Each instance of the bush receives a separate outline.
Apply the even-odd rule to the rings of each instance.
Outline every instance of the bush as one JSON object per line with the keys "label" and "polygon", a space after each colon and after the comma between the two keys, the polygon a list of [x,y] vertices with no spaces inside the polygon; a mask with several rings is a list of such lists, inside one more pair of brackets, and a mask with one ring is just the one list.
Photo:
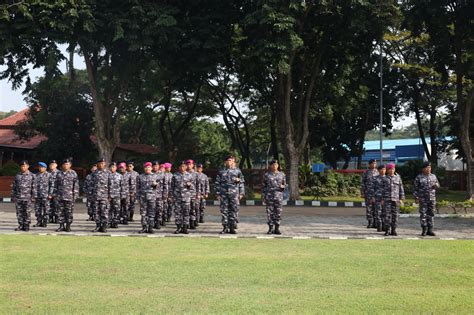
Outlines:
{"label": "bush", "polygon": [[251,187],[247,186],[246,188],[245,186],[245,199],[248,200],[254,200],[255,198],[255,192]]}
{"label": "bush", "polygon": [[355,174],[345,175],[336,172],[328,171],[322,174],[311,174],[311,177],[307,181],[308,186],[305,186],[301,194],[304,196],[314,196],[316,200],[322,197],[338,196],[342,195],[347,196],[359,196],[360,190],[360,175]]}
{"label": "bush", "polygon": [[412,205],[402,205],[404,206],[400,206],[400,213],[404,214],[408,214],[415,213],[418,211],[418,206]]}
{"label": "bush", "polygon": [[0,175],[5,176],[14,176],[19,172],[20,168],[18,164],[16,162],[12,161],[8,161],[8,162],[4,164],[0,172]]}

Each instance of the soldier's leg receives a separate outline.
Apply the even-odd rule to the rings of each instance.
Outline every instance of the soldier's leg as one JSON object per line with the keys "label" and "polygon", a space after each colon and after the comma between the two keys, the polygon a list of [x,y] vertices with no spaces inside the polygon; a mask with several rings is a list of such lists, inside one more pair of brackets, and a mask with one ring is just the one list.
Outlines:
{"label": "soldier's leg", "polygon": [[375,210],[374,214],[374,218],[376,222],[378,232],[382,231],[383,224],[381,214],[382,216],[381,211],[382,207],[380,202],[376,202],[374,206],[374,210]]}
{"label": "soldier's leg", "polygon": [[229,203],[228,198],[225,194],[224,196],[221,196],[220,204],[219,206],[221,214],[221,222],[224,227],[226,227],[228,224],[228,209]]}
{"label": "soldier's leg", "polygon": [[[146,199],[142,197],[139,201],[140,211],[141,220],[142,230],[138,232],[141,233],[145,233],[147,230],[147,218],[146,214],[147,208],[147,203]],[[131,219],[131,216],[130,217]]]}
{"label": "soldier's leg", "polygon": [[154,226],[156,229],[160,229],[162,224],[163,204],[163,203],[162,199],[157,199],[155,205],[155,211]]}
{"label": "soldier's leg", "polygon": [[35,227],[38,226],[38,227],[41,226],[42,219],[41,212],[41,203],[39,199],[38,198],[34,204],[35,213],[36,221]]}
{"label": "soldier's leg", "polygon": [[31,222],[31,209],[32,205],[31,201],[22,201],[21,204],[21,209],[23,221],[23,230],[25,231],[29,231],[29,226]]}
{"label": "soldier's leg", "polygon": [[431,200],[427,202],[427,227],[427,234],[430,236],[435,236],[437,235],[433,232],[434,224],[434,215],[436,207],[436,202],[437,201]]}
{"label": "soldier's leg", "polygon": [[368,222],[367,228],[371,228],[373,224],[373,213],[372,209],[371,200],[367,198],[365,198],[366,214],[366,218]]}
{"label": "soldier's leg", "polygon": [[386,228],[386,231],[385,236],[390,235],[391,229],[391,223],[392,219],[391,216],[392,212],[391,207],[391,201],[386,200],[384,203],[385,213],[384,219],[384,223]]}
{"label": "soldier's leg", "polygon": [[200,199],[199,208],[200,212],[199,221],[200,223],[204,223],[204,219],[206,204],[206,199],[202,198]]}
{"label": "soldier's leg", "polygon": [[422,228],[427,228],[427,218],[428,204],[424,201],[420,201],[419,206],[420,220],[420,224]]}
{"label": "soldier's leg", "polygon": [[174,207],[175,224],[179,227],[183,224],[182,211],[181,207],[181,203],[178,201],[174,201]]}
{"label": "soldier's leg", "polygon": [[74,201],[69,201],[65,202],[65,225],[66,223],[65,230],[66,232],[70,232],[71,231],[70,228],[73,221],[73,217]]}
{"label": "soldier's leg", "polygon": [[156,213],[156,200],[154,199],[152,200],[148,200],[147,203],[147,223],[148,233],[153,233],[153,229]]}
{"label": "soldier's leg", "polygon": [[274,224],[272,216],[273,204],[273,200],[267,200],[265,206],[266,215],[267,223],[269,226],[273,226]]}
{"label": "soldier's leg", "polygon": [[52,224],[54,219],[53,204],[52,206],[53,200],[48,199],[47,206],[47,210],[50,224],[51,222]]}
{"label": "soldier's leg", "polygon": [[[134,209],[135,209],[136,198],[135,195],[134,196],[130,196],[129,203],[128,216],[129,214],[129,221],[131,221],[133,222]],[[141,213],[141,210],[140,211]]]}
{"label": "soldier's leg", "polygon": [[189,209],[190,207],[190,221],[189,219],[190,228],[193,229],[195,225],[196,217],[196,209],[195,205],[196,205],[195,199],[191,199]]}
{"label": "soldier's leg", "polygon": [[236,233],[235,228],[237,217],[237,216],[239,209],[238,198],[238,194],[237,196],[233,196],[229,198],[228,213],[228,226],[231,234],[235,234]]}
{"label": "soldier's leg", "polygon": [[182,233],[187,234],[188,225],[188,221],[189,223],[191,219],[190,217],[191,207],[191,203],[189,202],[182,202],[182,206],[181,204],[182,210],[182,219],[184,223],[182,231]]}
{"label": "soldier's leg", "polygon": [[400,209],[400,203],[395,201],[391,201],[391,212],[392,210],[391,219],[391,235],[397,236],[398,235],[396,231],[398,225],[398,221]]}
{"label": "soldier's leg", "polygon": [[43,198],[41,201],[42,205],[43,221],[43,226],[46,227],[48,222],[49,222],[48,209],[48,200],[47,198]]}
{"label": "soldier's leg", "polygon": [[18,228],[15,229],[15,231],[18,231],[23,229],[23,221],[21,209],[21,201],[17,200],[15,202],[16,215],[18,223]]}

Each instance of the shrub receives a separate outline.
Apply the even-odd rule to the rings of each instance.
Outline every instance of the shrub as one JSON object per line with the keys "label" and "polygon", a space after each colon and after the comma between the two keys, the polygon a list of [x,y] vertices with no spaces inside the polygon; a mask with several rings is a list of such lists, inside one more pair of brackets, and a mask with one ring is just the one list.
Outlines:
{"label": "shrub", "polygon": [[412,205],[402,205],[404,206],[400,206],[400,213],[404,214],[408,214],[415,213],[418,211],[418,206]]}
{"label": "shrub", "polygon": [[4,164],[1,170],[0,174],[3,176],[13,176],[17,174],[19,172],[20,168],[18,164],[16,162],[12,161],[8,161],[8,162]]}

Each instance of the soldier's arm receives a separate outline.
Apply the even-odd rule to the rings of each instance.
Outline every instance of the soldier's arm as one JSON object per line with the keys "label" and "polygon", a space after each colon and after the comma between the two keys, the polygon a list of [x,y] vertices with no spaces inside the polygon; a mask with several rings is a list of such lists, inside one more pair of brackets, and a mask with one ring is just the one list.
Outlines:
{"label": "soldier's arm", "polygon": [[137,177],[135,183],[136,192],[137,198],[139,198],[140,200],[141,192],[140,194],[141,190],[141,182],[139,177]]}
{"label": "soldier's arm", "polygon": [[210,184],[209,179],[206,175],[205,182],[205,193],[206,197],[209,195],[210,191]]}
{"label": "soldier's arm", "polygon": [[403,183],[400,177],[400,185],[399,198],[400,200],[404,200],[405,199],[405,195],[404,190]]}
{"label": "soldier's arm", "polygon": [[220,198],[220,193],[221,177],[219,172],[216,177],[214,188],[215,190],[215,194],[217,198]]}
{"label": "soldier's arm", "polygon": [[245,179],[243,173],[239,170],[240,171],[240,175],[239,190],[241,196],[245,196]]}
{"label": "soldier's arm", "polygon": [[435,183],[434,183],[432,188],[437,189],[441,188],[440,187],[440,184],[436,175],[433,175],[434,179],[435,179]]}
{"label": "soldier's arm", "polygon": [[74,177],[74,182],[73,180],[74,186],[74,196],[73,201],[75,201],[75,200],[79,195],[79,182],[77,173]]}
{"label": "soldier's arm", "polygon": [[36,183],[36,175],[35,177],[32,173],[31,177],[32,179],[31,185],[31,189],[32,193],[31,193],[33,201],[34,201],[37,195],[38,191]]}
{"label": "soldier's arm", "polygon": [[419,184],[420,186],[419,180],[419,176],[417,176],[414,181],[413,191],[414,199],[415,197],[415,202],[417,203],[419,199]]}

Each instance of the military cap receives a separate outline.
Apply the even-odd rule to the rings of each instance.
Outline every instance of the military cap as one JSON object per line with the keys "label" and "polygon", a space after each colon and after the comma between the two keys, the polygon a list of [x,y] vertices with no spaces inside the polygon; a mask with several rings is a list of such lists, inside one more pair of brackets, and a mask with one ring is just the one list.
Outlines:
{"label": "military cap", "polygon": [[61,164],[72,163],[72,158],[66,158],[62,160]]}
{"label": "military cap", "polygon": [[108,167],[117,166],[117,163],[115,162],[112,162],[108,165],[110,166]]}
{"label": "military cap", "polygon": [[377,168],[379,170],[384,169],[382,168],[386,168],[384,164],[380,164]]}
{"label": "military cap", "polygon": [[377,160],[375,159],[370,159],[369,161],[369,165],[370,164],[377,162]]}
{"label": "military cap", "polygon": [[150,166],[151,168],[152,164],[151,162],[145,162],[143,166],[145,167],[149,167]]}
{"label": "military cap", "polygon": [[230,159],[235,159],[235,156],[231,154],[230,154],[226,156],[224,160],[226,161]]}
{"label": "military cap", "polygon": [[197,164],[197,168],[203,168],[203,164],[202,163],[198,163],[200,164]]}
{"label": "military cap", "polygon": [[19,164],[20,166],[25,165],[29,165],[29,164],[27,160],[21,160]]}
{"label": "military cap", "polygon": [[427,168],[425,167],[431,166],[431,163],[427,161],[428,162],[424,162],[422,165],[422,169]]}
{"label": "military cap", "polygon": [[47,167],[46,163],[42,162],[40,162],[39,161],[38,166],[46,168]]}
{"label": "military cap", "polygon": [[158,160],[154,160],[152,163],[153,167],[155,165],[160,165],[160,164]]}
{"label": "military cap", "polygon": [[178,164],[181,166],[182,165],[187,165],[186,161],[182,160],[184,161],[182,161]]}
{"label": "military cap", "polygon": [[127,161],[126,165],[127,164],[128,165],[132,165],[133,167],[134,163],[133,161]]}
{"label": "military cap", "polygon": [[394,169],[395,168],[395,164],[393,163],[389,163],[386,165],[386,169]]}
{"label": "military cap", "polygon": [[278,164],[278,160],[274,159],[275,160],[271,160],[269,164],[271,165],[274,164]]}
{"label": "military cap", "polygon": [[188,159],[187,161],[186,159],[186,164],[194,164],[194,160],[190,159]]}
{"label": "military cap", "polygon": [[104,158],[100,158],[95,162],[98,163],[105,162],[105,159]]}
{"label": "military cap", "polygon": [[117,166],[120,168],[126,168],[126,163],[122,162]]}
{"label": "military cap", "polygon": [[57,164],[57,161],[53,159],[54,160],[52,160],[48,163],[50,164],[54,163]]}

